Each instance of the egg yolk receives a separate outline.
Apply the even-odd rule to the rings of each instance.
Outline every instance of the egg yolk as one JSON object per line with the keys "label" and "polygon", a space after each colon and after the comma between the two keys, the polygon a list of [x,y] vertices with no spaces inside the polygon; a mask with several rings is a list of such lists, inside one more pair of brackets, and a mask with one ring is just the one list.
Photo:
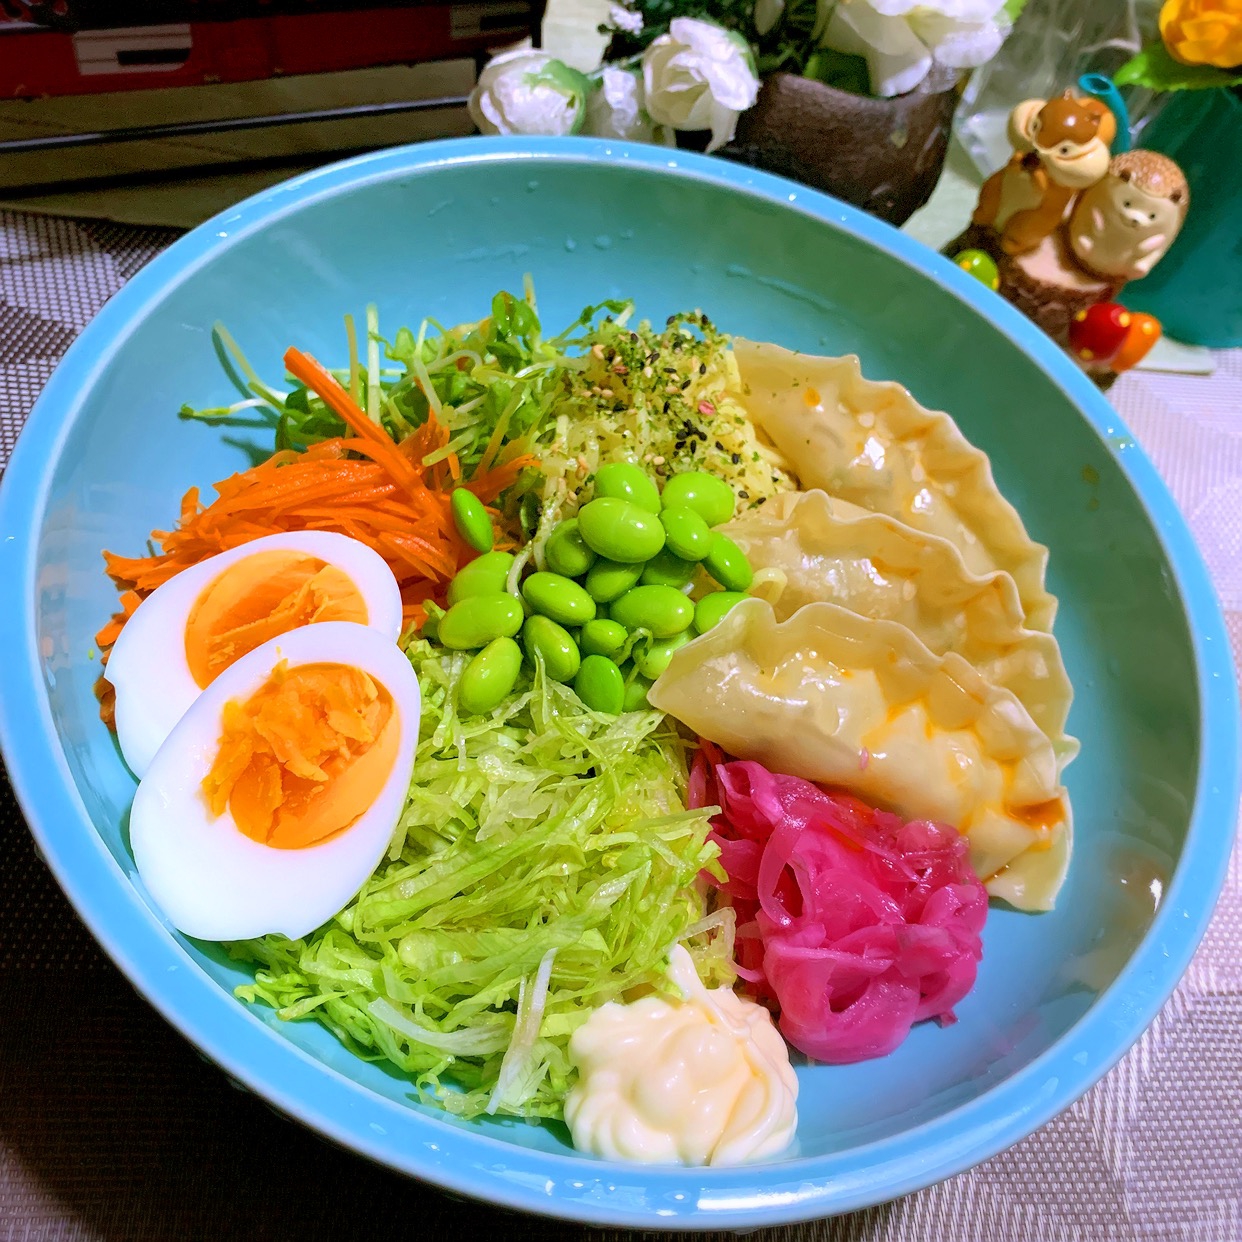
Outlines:
{"label": "egg yolk", "polygon": [[262,687],[247,699],[230,701],[223,710],[223,727],[215,761],[201,785],[214,816],[228,808],[239,830],[253,840],[280,849],[296,849],[316,844],[348,828],[376,801],[393,769],[399,738],[393,699],[387,690],[356,666],[320,663],[276,668]]}
{"label": "egg yolk", "polygon": [[314,557],[296,551],[272,550],[261,552],[235,562],[203,590],[189,613],[185,631],[185,651],[190,672],[200,689],[207,687],[224,669],[261,644],[301,626],[330,620],[368,624],[367,605],[352,580],[341,570]]}

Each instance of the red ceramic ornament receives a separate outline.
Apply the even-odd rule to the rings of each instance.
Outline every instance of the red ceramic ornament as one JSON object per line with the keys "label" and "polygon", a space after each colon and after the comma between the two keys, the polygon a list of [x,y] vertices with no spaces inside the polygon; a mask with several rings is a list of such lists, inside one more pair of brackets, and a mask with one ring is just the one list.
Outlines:
{"label": "red ceramic ornament", "polygon": [[1142,312],[1131,312],[1131,321],[1122,345],[1112,358],[1109,365],[1112,370],[1119,373],[1130,369],[1143,359],[1159,339],[1162,333],[1162,326],[1157,318]]}
{"label": "red ceramic ornament", "polygon": [[1132,322],[1132,313],[1116,302],[1099,302],[1075,314],[1069,324],[1069,342],[1071,350],[1080,361],[1087,363],[1107,363],[1122,347]]}

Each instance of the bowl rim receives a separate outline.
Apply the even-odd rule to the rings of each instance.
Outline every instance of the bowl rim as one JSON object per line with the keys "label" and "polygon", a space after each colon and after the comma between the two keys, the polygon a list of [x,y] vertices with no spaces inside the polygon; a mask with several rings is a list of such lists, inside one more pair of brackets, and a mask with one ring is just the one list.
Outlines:
{"label": "bowl rim", "polygon": [[[69,348],[32,409],[0,488],[0,576],[13,606],[0,608],[0,648],[13,652],[0,702],[0,742],[14,789],[41,855],[92,934],[141,994],[175,1027],[236,1080],[321,1135],[396,1170],[498,1206],[597,1225],[670,1229],[742,1229],[791,1223],[863,1208],[918,1190],[981,1162],[1028,1135],[1083,1094],[1135,1043],[1176,987],[1207,927],[1226,874],[1238,801],[1238,693],[1227,632],[1204,561],[1172,496],[1154,466],[1089,379],[1042,331],[975,279],[912,238],[826,195],[755,169],[684,151],[598,139],[470,137],[386,149],[327,166],[268,189],[202,223],[146,265],[112,297]],[[1075,1024],[1034,1060],[974,1099],[916,1127],[838,1153],[775,1164],[706,1169],[624,1165],[518,1147],[377,1095],[299,1048],[260,1020],[201,970],[139,896],[91,824],[55,730],[38,658],[34,620],[37,540],[60,451],[90,390],[134,328],[167,293],[226,247],[312,202],[392,179],[432,174],[439,168],[513,161],[591,166],[628,165],[655,176],[692,179],[818,219],[915,270],[982,316],[1040,367],[1091,427],[1144,506],[1172,571],[1193,647],[1200,701],[1200,749],[1196,794],[1183,852],[1151,925],[1122,971]]]}

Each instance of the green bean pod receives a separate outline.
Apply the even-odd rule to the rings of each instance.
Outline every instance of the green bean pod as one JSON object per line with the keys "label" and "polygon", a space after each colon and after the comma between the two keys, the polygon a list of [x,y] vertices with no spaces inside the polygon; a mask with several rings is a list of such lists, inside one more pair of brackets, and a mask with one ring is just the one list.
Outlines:
{"label": "green bean pod", "polygon": [[591,655],[584,658],[574,681],[574,689],[578,696],[587,707],[597,712],[618,715],[623,710],[625,689],[624,680],[619,667],[605,656]]}
{"label": "green bean pod", "polygon": [[470,596],[453,605],[440,620],[438,638],[443,646],[453,649],[466,650],[484,647],[495,639],[501,637],[511,638],[518,634],[524,622],[525,614],[520,601],[510,594],[498,593],[494,595]]}
{"label": "green bean pod", "polygon": [[504,592],[508,574],[516,558],[510,553],[494,551],[483,554],[462,568],[450,582],[447,596],[450,607],[468,596],[500,593]]}
{"label": "green bean pod", "polygon": [[613,561],[627,564],[644,563],[656,555],[664,545],[665,533],[658,517],[628,500],[611,497],[600,497],[583,506],[578,513],[579,532],[587,545],[601,556]]}
{"label": "green bean pod", "polygon": [[745,592],[753,583],[753,572],[744,552],[733,540],[717,531],[710,551],[702,563],[707,573],[729,592]]}
{"label": "green bean pod", "polygon": [[530,575],[522,584],[522,595],[533,611],[551,619],[564,626],[581,625],[595,618],[596,612],[596,602],[583,587],[569,578],[556,573],[541,571]]}
{"label": "green bean pod", "polygon": [[713,540],[712,532],[703,517],[693,509],[683,506],[672,506],[664,509],[660,516],[666,535],[666,550],[683,560],[694,562],[702,561],[710,550]]}
{"label": "green bean pod", "polygon": [[610,606],[610,618],[631,630],[641,627],[649,630],[656,639],[668,638],[686,629],[692,624],[694,616],[694,603],[674,587],[662,585],[640,585],[630,590]]}
{"label": "green bean pod", "polygon": [[732,608],[748,597],[743,592],[717,591],[704,596],[696,603],[694,625],[698,633],[705,633],[719,623]]}
{"label": "green bean pod", "polygon": [[660,494],[655,484],[649,476],[637,466],[622,462],[611,462],[600,466],[595,475],[594,486],[594,497],[607,497],[625,500],[652,514],[659,514],[661,506]]}
{"label": "green bean pod", "polygon": [[662,496],[662,503],[665,509],[684,507],[696,511],[710,528],[731,520],[736,502],[732,487],[716,476],[699,470],[675,475],[666,482]]}
{"label": "green bean pod", "polygon": [[650,705],[647,696],[647,692],[653,682],[645,676],[636,675],[626,680],[623,704],[623,710],[627,712],[647,709]]}
{"label": "green bean pod", "polygon": [[633,659],[635,667],[641,675],[653,681],[663,674],[676,650],[693,640],[695,636],[689,628],[661,641],[652,643],[641,649],[636,649]]}
{"label": "green bean pod", "polygon": [[667,546],[643,567],[641,582],[648,585],[661,585],[677,588],[687,585],[693,579],[698,565],[693,561],[688,561],[676,555]]}
{"label": "green bean pod", "polygon": [[584,581],[585,590],[599,604],[609,604],[638,584],[644,569],[644,564],[623,564],[601,558],[592,565]]}
{"label": "green bean pod", "polygon": [[544,549],[544,555],[548,568],[554,572],[573,579],[586,574],[596,559],[596,554],[582,539],[576,517],[560,522],[548,539]]}
{"label": "green bean pod", "polygon": [[612,619],[598,618],[583,625],[579,637],[579,642],[583,655],[600,655],[614,660],[624,648],[628,637],[625,627]]}
{"label": "green bean pod", "polygon": [[458,687],[458,701],[461,711],[474,714],[485,714],[494,710],[513,690],[520,672],[523,652],[511,637],[499,637],[492,640],[470,660],[460,679]]}
{"label": "green bean pod", "polygon": [[491,551],[494,544],[494,531],[490,517],[483,503],[467,489],[458,487],[452,491],[450,499],[451,512],[458,531],[469,546],[482,553]]}
{"label": "green bean pod", "polygon": [[558,682],[570,682],[577,674],[581,661],[579,648],[573,637],[565,628],[545,615],[534,615],[526,619],[522,633],[523,645],[532,664],[542,659],[547,677]]}

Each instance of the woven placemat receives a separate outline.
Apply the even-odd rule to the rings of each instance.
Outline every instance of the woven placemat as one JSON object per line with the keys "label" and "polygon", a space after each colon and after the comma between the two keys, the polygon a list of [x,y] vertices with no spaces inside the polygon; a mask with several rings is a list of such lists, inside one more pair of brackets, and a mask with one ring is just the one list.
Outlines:
{"label": "woven placemat", "polygon": [[[139,999],[85,931],[37,856],[7,784],[0,781],[0,1240],[330,1239],[334,1242],[454,1233],[512,1239],[685,1236],[607,1233],[507,1214],[449,1197],[335,1148],[237,1088]],[[1242,867],[1236,854],[1224,900],[1187,977],[1138,1047],[1082,1101],[1023,1142],[968,1173],[895,1203],[826,1221],[758,1232],[777,1242],[1242,1242]],[[32,402],[68,343],[129,276],[177,235],[172,230],[132,228],[0,212],[0,467]],[[1110,395],[1170,481],[1203,546],[1225,606],[1236,656],[1242,645],[1242,351],[1223,355],[1213,379],[1127,375]]]}

